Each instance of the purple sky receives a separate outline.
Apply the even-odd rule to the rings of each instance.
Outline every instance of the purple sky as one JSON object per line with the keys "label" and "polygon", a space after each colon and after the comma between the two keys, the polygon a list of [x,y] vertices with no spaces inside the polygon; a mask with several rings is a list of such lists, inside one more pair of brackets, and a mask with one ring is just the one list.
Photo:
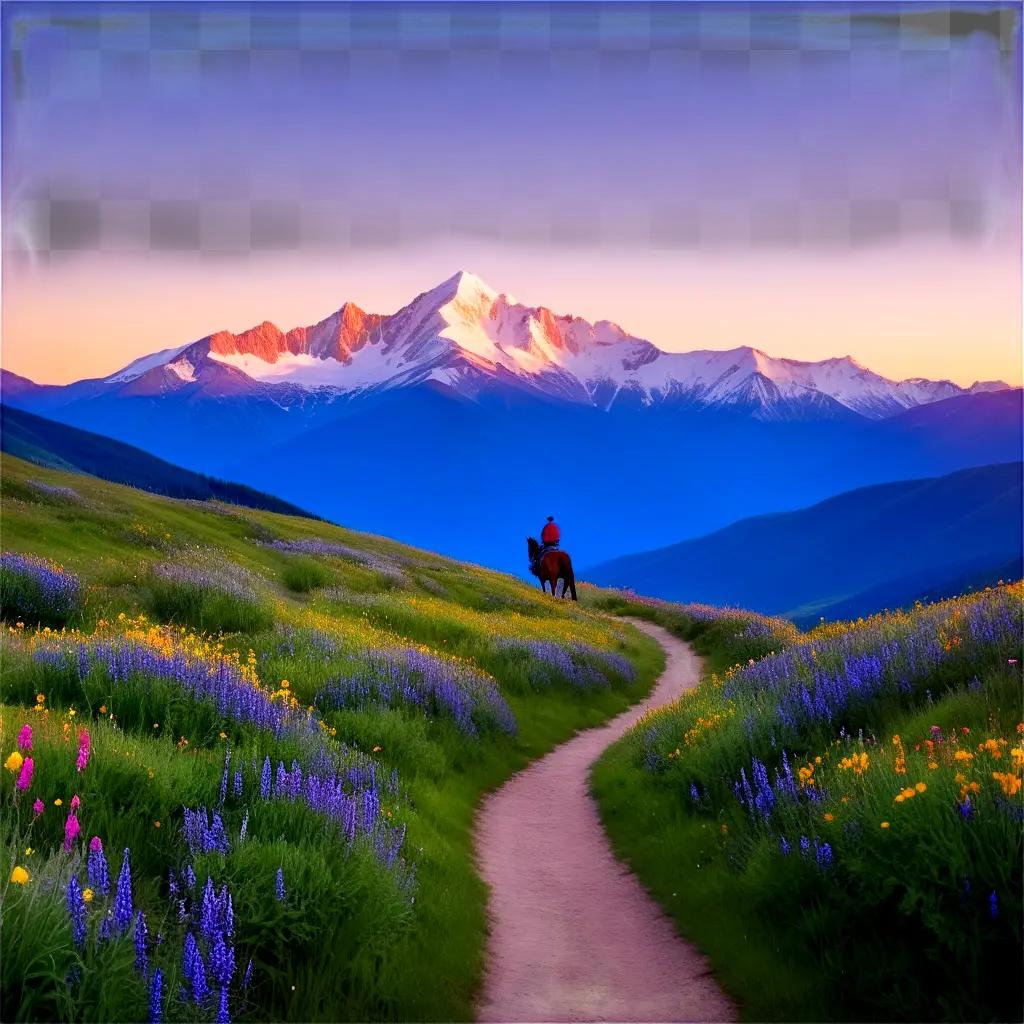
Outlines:
{"label": "purple sky", "polygon": [[812,358],[849,351],[884,373],[1020,379],[1020,5],[730,4],[41,4],[10,2],[3,5],[4,366],[46,381],[104,372],[142,352],[271,317],[286,327],[315,321],[347,299],[386,313],[464,265],[520,299],[594,317],[606,316],[668,348],[718,347],[748,341],[776,354]]}

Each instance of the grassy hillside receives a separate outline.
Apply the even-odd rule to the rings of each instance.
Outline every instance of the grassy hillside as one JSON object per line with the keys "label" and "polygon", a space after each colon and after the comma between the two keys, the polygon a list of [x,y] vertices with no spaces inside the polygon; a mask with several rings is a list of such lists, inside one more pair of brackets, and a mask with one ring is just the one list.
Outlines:
{"label": "grassy hillside", "polygon": [[642,722],[598,762],[591,781],[613,843],[687,935],[708,953],[719,978],[750,1020],[1021,1020],[1022,1010],[1022,772],[1024,768],[1021,674],[1024,584],[1018,583],[913,610],[816,628],[802,635],[787,621],[735,610],[630,599],[627,595],[585,592],[595,606],[642,615],[662,623],[707,655],[707,675],[697,690]]}
{"label": "grassy hillside", "polygon": [[480,978],[486,893],[471,864],[471,815],[481,793],[582,726],[598,723],[646,693],[662,663],[660,649],[629,627],[601,614],[552,600],[508,577],[310,520],[210,502],[176,501],[85,477],[46,470],[9,457],[3,463],[0,607],[4,623],[0,704],[0,888],[3,898],[0,1017],[5,1020],[201,1020],[468,1019]]}
{"label": "grassy hillside", "polygon": [[309,516],[306,512],[287,502],[244,485],[222,481],[169,463],[140,449],[104,436],[56,422],[19,409],[0,405],[0,449],[6,453],[46,467],[84,473],[171,497],[205,500],[216,499],[230,503],[292,515]]}
{"label": "grassy hillside", "polygon": [[973,468],[931,479],[902,481],[857,489],[797,511],[744,519],[705,537],[607,562],[581,573],[588,581],[666,598],[745,607],[813,623],[835,610],[855,616],[911,604],[921,593],[932,593],[956,580],[983,577],[1010,563],[1017,565],[1013,578],[1021,574],[1022,464],[1017,462]]}

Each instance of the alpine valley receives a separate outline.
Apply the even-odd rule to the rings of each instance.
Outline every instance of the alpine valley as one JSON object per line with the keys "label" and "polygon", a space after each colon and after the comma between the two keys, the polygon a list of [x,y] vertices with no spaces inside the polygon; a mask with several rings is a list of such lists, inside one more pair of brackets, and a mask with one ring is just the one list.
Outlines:
{"label": "alpine valley", "polygon": [[526,533],[536,532],[547,513],[559,517],[566,546],[580,567],[696,537],[750,516],[794,510],[865,485],[924,478],[1020,458],[1021,392],[1000,382],[979,382],[966,389],[948,381],[886,379],[847,356],[812,363],[773,357],[754,347],[669,353],[607,321],[592,322],[520,303],[462,271],[390,315],[366,312],[350,301],[316,324],[284,331],[268,321],[236,335],[225,330],[145,356],[109,376],[60,386],[39,384],[2,370],[3,403],[130,443],[189,470],[240,481],[346,525],[506,570],[523,570]]}

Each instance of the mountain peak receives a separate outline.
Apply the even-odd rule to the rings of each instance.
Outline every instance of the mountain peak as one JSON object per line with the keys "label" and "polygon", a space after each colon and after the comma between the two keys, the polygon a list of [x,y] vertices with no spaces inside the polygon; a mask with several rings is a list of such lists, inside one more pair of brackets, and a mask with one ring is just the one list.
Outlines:
{"label": "mountain peak", "polygon": [[435,298],[439,305],[454,299],[459,299],[475,303],[481,299],[493,301],[499,294],[476,275],[469,271],[463,269],[458,271],[426,294]]}

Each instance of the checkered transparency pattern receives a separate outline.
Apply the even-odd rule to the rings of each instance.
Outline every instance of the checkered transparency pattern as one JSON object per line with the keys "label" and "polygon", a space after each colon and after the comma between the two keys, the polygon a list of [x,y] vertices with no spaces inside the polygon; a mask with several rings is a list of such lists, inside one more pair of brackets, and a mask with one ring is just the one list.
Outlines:
{"label": "checkered transparency pattern", "polygon": [[[935,95],[931,116],[959,131],[979,47],[998,68],[1012,96],[1020,67],[1019,7],[938,8],[909,5],[880,8],[828,3],[757,4],[727,3],[170,3],[149,4],[8,4],[4,19],[4,144],[10,160],[3,196],[8,250],[44,259],[97,250],[128,253],[155,250],[237,258],[272,250],[382,248],[445,235],[568,246],[641,245],[672,248],[855,247],[924,232],[963,240],[983,236],[1005,212],[986,183],[932,166],[925,174],[913,145],[821,170],[834,140],[820,119],[804,119],[803,101],[824,82],[838,95],[868,92],[884,108],[899,107],[907,80],[927,78]],[[437,138],[444,126],[424,126],[421,159],[391,159],[385,143],[361,150],[356,131],[343,159],[307,143],[293,151],[237,145],[219,99],[229,91],[243,107],[303,125],[302,95],[335,95],[342,112],[384,81],[399,95],[448,95],[461,132],[478,132],[480,148],[497,148],[495,178],[485,185],[457,179]],[[572,160],[572,124],[562,146],[533,145],[527,132],[518,150],[497,137],[503,127],[468,109],[466,81],[491,94],[513,93],[524,84],[609,111],[606,161]],[[677,158],[678,189],[644,189],[644,169],[662,158],[658,151],[623,154],[615,149],[626,95],[641,115],[645,93],[672,100],[660,131],[667,140],[687,135],[701,111],[702,98],[727,89],[739,97],[735,133],[712,146],[696,144]],[[747,119],[768,94],[791,103],[787,144],[766,153],[744,144]],[[194,141],[139,167],[137,150],[126,160],[141,109],[151,124],[188,125]],[[28,141],[73,116],[83,139],[73,162],[40,161]],[[604,186],[612,173],[627,175],[632,160],[639,184],[632,193]],[[992,169],[1014,188],[1019,165]],[[1004,103],[1019,117],[1019,91]],[[921,111],[907,108],[908,134]],[[395,132],[420,131],[397,118]],[[282,94],[301,98],[282,112]]]}

